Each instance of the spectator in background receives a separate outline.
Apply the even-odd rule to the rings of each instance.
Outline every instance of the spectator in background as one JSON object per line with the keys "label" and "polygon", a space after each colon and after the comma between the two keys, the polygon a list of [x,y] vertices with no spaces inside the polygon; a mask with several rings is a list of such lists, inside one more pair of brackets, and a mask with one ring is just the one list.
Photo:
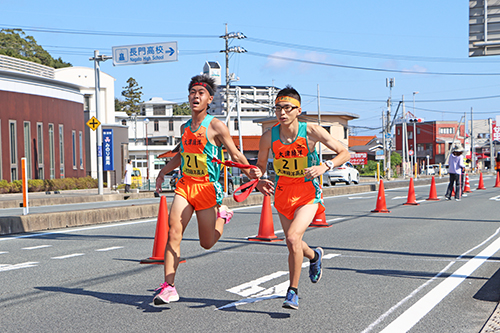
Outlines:
{"label": "spectator in background", "polygon": [[131,159],[128,159],[127,162],[125,169],[124,175],[125,193],[130,193],[130,189],[132,182],[132,177],[133,169],[131,163]]}
{"label": "spectator in background", "polygon": [[496,166],[495,168],[498,174],[499,173],[500,175],[500,152],[497,152],[496,161]]}
{"label": "spectator in background", "polygon": [[451,195],[455,186],[455,200],[460,202],[462,195],[462,178],[461,176],[465,167],[462,156],[463,148],[461,144],[455,145],[449,158],[449,184],[445,196],[446,200],[451,200]]}

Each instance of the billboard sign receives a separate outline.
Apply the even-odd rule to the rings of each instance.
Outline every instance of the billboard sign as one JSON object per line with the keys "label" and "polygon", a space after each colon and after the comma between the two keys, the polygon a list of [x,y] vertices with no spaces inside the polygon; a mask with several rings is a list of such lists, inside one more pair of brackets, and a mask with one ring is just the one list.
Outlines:
{"label": "billboard sign", "polygon": [[497,121],[493,121],[492,124],[492,131],[493,141],[495,141],[500,142],[500,121],[498,121],[498,117],[499,119],[500,117],[497,116]]}
{"label": "billboard sign", "polygon": [[103,161],[103,171],[110,171],[114,170],[113,148],[113,129],[103,129],[103,150],[104,154]]}
{"label": "billboard sign", "polygon": [[350,163],[354,165],[366,165],[367,163],[367,153],[351,153]]}

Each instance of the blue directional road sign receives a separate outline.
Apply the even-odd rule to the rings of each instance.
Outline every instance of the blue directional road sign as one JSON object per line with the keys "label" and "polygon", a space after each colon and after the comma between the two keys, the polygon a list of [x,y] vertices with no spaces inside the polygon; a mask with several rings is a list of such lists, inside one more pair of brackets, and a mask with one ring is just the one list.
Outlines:
{"label": "blue directional road sign", "polygon": [[177,47],[177,42],[163,42],[159,43],[151,43],[138,45],[118,46],[112,47],[113,61],[113,66],[144,64],[177,61],[178,50]]}

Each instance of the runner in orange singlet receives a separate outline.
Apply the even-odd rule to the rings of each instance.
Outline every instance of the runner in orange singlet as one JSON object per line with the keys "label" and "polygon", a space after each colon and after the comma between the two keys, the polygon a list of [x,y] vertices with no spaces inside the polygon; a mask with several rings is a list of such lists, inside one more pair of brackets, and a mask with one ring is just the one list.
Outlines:
{"label": "runner in orange singlet", "polygon": [[[290,284],[283,304],[284,308],[298,309],[298,287],[302,264],[304,256],[310,260],[309,276],[312,282],[316,283],[320,280],[322,273],[322,265],[323,249],[319,247],[313,250],[303,241],[303,235],[319,209],[324,210],[318,177],[325,172],[348,161],[350,156],[347,150],[340,142],[336,140],[321,126],[303,122],[299,122],[298,118],[302,111],[300,104],[300,94],[293,88],[288,86],[279,92],[275,101],[275,112],[279,124],[264,133],[260,141],[257,166],[265,173],[270,149],[273,155],[273,163],[277,178],[275,184],[268,180],[259,181],[257,188],[266,195],[275,194],[275,207],[279,213],[280,221],[284,231],[289,254],[288,258],[290,277]],[[334,159],[319,166],[319,159],[314,146],[319,142],[338,154]]]}
{"label": "runner in orange singlet", "polygon": [[[180,166],[181,176],[177,184],[173,201],[171,205],[169,217],[169,233],[165,251],[164,274],[164,282],[160,286],[160,291],[154,298],[154,305],[161,305],[179,300],[179,296],[174,285],[175,276],[180,256],[180,244],[185,230],[194,212],[196,212],[200,245],[206,249],[210,249],[219,239],[223,232],[224,224],[229,222],[233,214],[226,206],[222,205],[222,188],[219,182],[220,165],[211,161],[213,157],[222,158],[222,144],[226,148],[233,161],[243,164],[248,164],[247,159],[236,147],[225,124],[207,113],[208,106],[212,101],[216,86],[213,78],[203,75],[199,75],[192,78],[189,87],[189,102],[193,117],[181,128],[182,137],[178,152],[172,159],[160,172],[156,181],[156,191],[161,193],[161,186],[167,173]],[[261,176],[260,169],[242,170],[249,178],[255,179]]]}

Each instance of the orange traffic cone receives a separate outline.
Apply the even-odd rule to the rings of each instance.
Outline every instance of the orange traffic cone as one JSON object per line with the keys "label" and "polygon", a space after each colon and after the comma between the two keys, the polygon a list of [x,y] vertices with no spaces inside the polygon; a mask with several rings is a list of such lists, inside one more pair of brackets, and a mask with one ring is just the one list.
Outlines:
{"label": "orange traffic cone", "polygon": [[409,188],[407,202],[403,205],[418,205],[420,204],[416,202],[414,187],[414,183],[413,178],[410,178]]}
{"label": "orange traffic cone", "polygon": [[168,222],[168,214],[166,198],[165,196],[161,196],[155,235],[153,247],[152,256],[146,259],[140,261],[141,264],[164,264],[164,256],[166,245],[168,238],[169,227]]}
{"label": "orange traffic cone", "polygon": [[325,210],[323,206],[319,206],[318,211],[313,219],[313,220],[309,226],[310,227],[320,227],[327,228],[332,226],[331,224],[327,224],[326,219]]}
{"label": "orange traffic cone", "polygon": [[264,195],[260,221],[258,235],[255,237],[249,237],[248,240],[253,241],[257,241],[274,242],[283,240],[285,238],[279,238],[275,235],[274,231],[274,227],[272,215],[271,201],[270,196]]}
{"label": "orange traffic cone", "polygon": [[477,190],[485,190],[486,188],[484,186],[483,177],[481,172],[480,175],[479,184]]}
{"label": "orange traffic cone", "polygon": [[496,181],[494,188],[495,187],[500,187],[500,172],[497,172]]}
{"label": "orange traffic cone", "polygon": [[370,211],[373,212],[377,212],[386,213],[390,213],[390,212],[386,207],[385,192],[383,184],[383,180],[381,178],[379,189],[377,201],[375,210]]}
{"label": "orange traffic cone", "polygon": [[437,197],[437,194],[435,180],[434,176],[432,176],[431,186],[429,196],[429,198],[425,200],[432,200],[437,201],[441,200]]}
{"label": "orange traffic cone", "polygon": [[465,182],[464,191],[462,192],[466,193],[470,193],[472,192],[470,186],[468,174],[466,172],[465,177]]}

